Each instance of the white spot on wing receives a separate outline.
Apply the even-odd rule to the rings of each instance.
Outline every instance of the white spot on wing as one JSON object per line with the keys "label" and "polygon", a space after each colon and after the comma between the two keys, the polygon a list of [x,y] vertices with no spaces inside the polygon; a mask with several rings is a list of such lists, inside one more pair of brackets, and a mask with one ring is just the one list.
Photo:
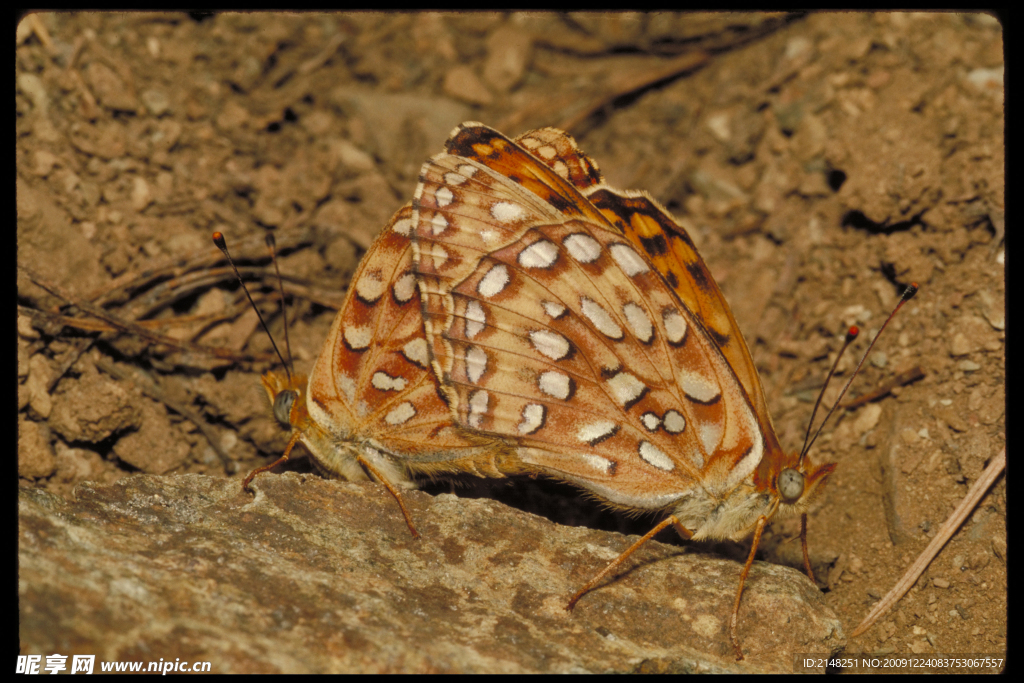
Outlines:
{"label": "white spot on wing", "polygon": [[394,296],[397,301],[402,304],[406,303],[412,299],[416,292],[416,283],[414,273],[407,273],[399,277],[393,287]]}
{"label": "white spot on wing", "polygon": [[370,304],[375,303],[383,293],[386,285],[382,280],[379,273],[375,272],[365,272],[357,282],[355,287],[357,296],[363,301]]}
{"label": "white spot on wing", "polygon": [[405,388],[409,382],[403,377],[392,377],[386,373],[379,371],[378,370],[370,380],[370,383],[374,385],[374,388],[383,391],[400,391]]}
{"label": "white spot on wing", "polygon": [[464,175],[457,173],[451,172],[447,172],[443,177],[446,184],[453,186],[458,186],[465,182],[468,178]]}
{"label": "white spot on wing", "polygon": [[402,348],[402,353],[408,360],[421,367],[426,368],[429,362],[428,348],[426,339],[420,337],[407,342]]}
{"label": "white spot on wing", "polygon": [[484,229],[480,231],[480,236],[485,245],[489,247],[493,247],[497,245],[501,239],[502,235],[500,232],[489,229]]}
{"label": "white spot on wing", "polygon": [[603,457],[591,454],[581,454],[581,459],[588,465],[599,472],[607,475],[612,472],[614,463],[611,461]]}
{"label": "white spot on wing", "polygon": [[509,283],[509,277],[507,269],[504,264],[497,264],[492,267],[484,276],[477,285],[477,290],[480,295],[487,298],[495,296],[503,290]]}
{"label": "white spot on wing", "polygon": [[553,319],[556,319],[563,315],[567,309],[562,303],[547,301],[542,301],[541,304],[546,314]]}
{"label": "white spot on wing", "polygon": [[392,231],[403,236],[410,236],[414,223],[410,218],[406,218],[398,221],[392,226]]}
{"label": "white spot on wing", "polygon": [[617,424],[609,420],[600,420],[595,422],[583,425],[577,432],[577,439],[581,442],[593,445],[610,437],[617,431]]}
{"label": "white spot on wing", "polygon": [[606,381],[616,401],[622,406],[626,406],[640,397],[646,388],[645,384],[633,375],[627,372],[620,372]]}
{"label": "white spot on wing", "polygon": [[720,388],[716,382],[711,378],[696,372],[690,372],[680,371],[679,376],[679,386],[686,395],[695,401],[706,404],[712,402],[720,396]]}
{"label": "white spot on wing", "polygon": [[465,355],[466,371],[468,377],[472,383],[477,384],[487,369],[488,359],[486,352],[480,348],[475,346],[471,346],[467,348]]}
{"label": "white spot on wing", "polygon": [[601,255],[601,246],[595,239],[588,235],[581,233],[574,233],[564,239],[563,243],[571,256],[577,261],[581,263],[589,263],[594,261]]}
{"label": "white spot on wing", "polygon": [[449,227],[449,223],[443,215],[439,213],[435,213],[430,222],[433,235],[437,236],[441,234]]}
{"label": "white spot on wing", "polygon": [[402,377],[393,377],[382,371],[376,371],[371,378],[371,384],[377,389],[383,391],[402,391],[407,385],[407,380]]}
{"label": "white spot on wing", "polygon": [[384,418],[386,423],[393,426],[397,426],[403,424],[416,415],[416,411],[413,405],[406,400],[391,410]]}
{"label": "white spot on wing", "polygon": [[489,401],[489,395],[487,391],[481,390],[477,390],[470,395],[468,403],[469,407],[468,423],[471,428],[478,428],[482,425],[483,419],[487,412]]}
{"label": "white spot on wing", "polygon": [[356,385],[354,381],[350,376],[343,374],[337,374],[335,377],[335,384],[340,387],[344,396],[349,404],[353,404],[355,400],[355,395]]}
{"label": "white spot on wing", "polygon": [[548,145],[545,145],[536,149],[536,153],[543,159],[549,160],[555,157],[558,151],[552,146]]}
{"label": "white spot on wing", "polygon": [[368,326],[360,326],[358,327],[345,327],[343,334],[346,343],[350,349],[358,351],[365,349],[369,346],[372,340],[372,329]]}
{"label": "white spot on wing", "polygon": [[635,337],[643,343],[649,343],[653,336],[653,324],[642,307],[635,303],[631,302],[627,302],[623,307],[623,312],[630,327]]}
{"label": "white spot on wing", "polygon": [[456,168],[457,172],[467,178],[471,178],[474,176],[478,169],[474,166],[467,164],[463,164]]}
{"label": "white spot on wing", "polygon": [[641,441],[638,450],[640,457],[648,463],[657,468],[666,471],[672,471],[675,467],[674,462],[663,452],[652,444],[646,441]]}
{"label": "white spot on wing", "polygon": [[486,321],[486,314],[481,304],[475,300],[470,300],[466,308],[466,334],[467,338],[472,339],[484,328]]}
{"label": "white spot on wing", "polygon": [[668,410],[664,416],[664,426],[667,432],[674,434],[682,433],[685,429],[686,423],[685,416],[674,410]]}
{"label": "white spot on wing", "polygon": [[535,349],[545,356],[553,360],[560,360],[566,357],[569,353],[571,348],[568,340],[560,334],[546,330],[538,330],[529,332],[529,337]]}
{"label": "white spot on wing", "polygon": [[526,268],[548,268],[556,262],[558,254],[557,246],[552,242],[545,240],[541,240],[532,244],[526,248],[519,254],[518,261],[520,265]]}
{"label": "white spot on wing", "polygon": [[641,421],[646,429],[651,432],[653,432],[657,430],[661,423],[661,419],[654,412],[646,412],[641,417]]}
{"label": "white spot on wing", "polygon": [[704,422],[698,421],[697,424],[699,438],[706,454],[712,454],[717,450],[720,443],[723,432],[723,424],[716,422]]}
{"label": "white spot on wing", "polygon": [[519,205],[510,202],[500,201],[492,205],[490,209],[491,216],[500,223],[510,223],[521,220],[526,214],[525,210]]}
{"label": "white spot on wing", "polygon": [[435,198],[436,204],[440,209],[447,206],[454,200],[454,195],[450,188],[441,186],[435,192]]}
{"label": "white spot on wing", "polygon": [[650,269],[644,259],[634,250],[630,247],[624,244],[611,244],[609,248],[614,259],[620,267],[628,276],[632,277],[649,271]]}
{"label": "white spot on wing", "polygon": [[687,324],[685,318],[675,309],[668,309],[663,312],[663,321],[666,331],[668,341],[673,344],[678,345],[684,340],[687,332]]}
{"label": "white spot on wing", "polygon": [[544,423],[546,411],[545,406],[538,404],[527,404],[524,408],[522,414],[522,420],[516,429],[520,435],[526,435],[531,434],[539,429]]}
{"label": "white spot on wing", "polygon": [[421,260],[426,265],[438,271],[448,258],[448,253],[440,244],[434,243],[428,243],[425,248],[421,246]]}
{"label": "white spot on wing", "polygon": [[566,374],[555,371],[547,371],[538,376],[538,388],[545,394],[561,400],[567,399],[571,392],[571,380]]}
{"label": "white spot on wing", "polygon": [[611,339],[618,340],[622,339],[623,335],[622,329],[618,326],[610,314],[604,308],[594,301],[586,297],[581,297],[581,310],[583,314],[597,329],[600,332]]}

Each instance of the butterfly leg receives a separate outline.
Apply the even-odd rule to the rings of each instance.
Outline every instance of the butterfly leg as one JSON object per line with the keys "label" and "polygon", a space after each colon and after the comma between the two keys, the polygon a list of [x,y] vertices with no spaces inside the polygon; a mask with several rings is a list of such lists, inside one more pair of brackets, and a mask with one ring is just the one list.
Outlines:
{"label": "butterfly leg", "polygon": [[692,532],[687,529],[677,520],[673,522],[673,526],[677,532],[683,540],[689,540],[693,536]]}
{"label": "butterfly leg", "polygon": [[365,458],[361,457],[357,457],[357,462],[365,468],[375,479],[383,484],[395,499],[401,509],[413,538],[419,538],[420,535],[415,528],[409,512],[398,490],[390,482],[387,477]]}
{"label": "butterfly leg", "polygon": [[816,582],[809,558],[807,539],[807,514],[803,513],[801,516],[801,528],[800,537],[805,568],[807,575],[811,582],[816,584]]}
{"label": "butterfly leg", "polygon": [[301,430],[295,430],[292,435],[281,457],[272,463],[255,469],[244,480],[242,486],[243,491],[251,492],[249,485],[256,475],[272,469],[278,465],[289,460],[291,451],[298,442],[302,435]]}
{"label": "butterfly leg", "polygon": [[768,516],[761,515],[758,519],[756,524],[751,549],[748,558],[742,571],[736,596],[734,606],[730,621],[730,639],[735,649],[738,661],[744,659],[741,647],[736,636],[736,629],[738,618],[738,613],[742,595],[746,580],[755,557],[757,548],[763,531],[768,521]]}
{"label": "butterfly leg", "polygon": [[594,587],[607,575],[655,535],[669,525],[673,525],[684,538],[688,538],[693,534],[684,528],[674,515],[670,515],[636,542],[580,589],[571,597],[565,609],[571,611],[580,598]]}

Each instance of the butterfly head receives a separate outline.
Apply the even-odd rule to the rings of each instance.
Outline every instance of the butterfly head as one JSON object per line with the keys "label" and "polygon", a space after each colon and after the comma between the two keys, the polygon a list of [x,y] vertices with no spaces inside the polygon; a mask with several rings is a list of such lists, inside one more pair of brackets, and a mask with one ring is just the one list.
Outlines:
{"label": "butterfly head", "polygon": [[806,512],[822,485],[835,468],[835,463],[824,463],[816,466],[805,454],[802,458],[796,454],[782,458],[770,468],[769,479],[769,487],[774,499],[778,500],[779,510],[784,513],[791,512]]}
{"label": "butterfly head", "polygon": [[305,396],[307,379],[304,375],[293,374],[290,378],[285,374],[269,371],[261,377],[261,381],[273,406],[275,417],[283,426],[300,429],[309,423],[309,415],[307,409]]}

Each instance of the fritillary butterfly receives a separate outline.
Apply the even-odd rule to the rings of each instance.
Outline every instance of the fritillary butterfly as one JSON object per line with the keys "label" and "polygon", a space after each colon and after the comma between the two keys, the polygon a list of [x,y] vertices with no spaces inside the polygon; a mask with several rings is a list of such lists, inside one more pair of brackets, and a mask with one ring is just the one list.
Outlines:
{"label": "fritillary butterfly", "polygon": [[[397,500],[413,535],[418,536],[399,490],[414,487],[415,475],[467,473],[479,476],[502,477],[495,462],[504,449],[495,441],[463,433],[454,426],[429,369],[428,349],[421,322],[419,294],[412,269],[410,233],[412,209],[408,205],[397,212],[363,258],[307,382],[306,376],[270,371],[261,378],[279,421],[294,431],[280,461],[287,459],[296,442],[304,443],[320,471],[352,481],[366,480],[368,475],[384,484]],[[246,483],[256,474],[276,464],[253,471]]]}
{"label": "fritillary butterfly", "polygon": [[[420,300],[413,276],[410,239],[412,208],[409,204],[397,212],[362,259],[345,300],[324,343],[307,384],[306,376],[270,371],[261,378],[279,421],[293,430],[292,438],[280,459],[249,474],[244,486],[256,475],[287,459],[296,443],[304,443],[322,473],[355,481],[366,480],[368,474],[385,485],[396,499],[414,536],[418,536],[399,490],[415,487],[415,476],[432,477],[459,474],[494,477],[525,472],[523,467],[502,444],[455,428],[428,366],[428,349],[421,322]],[[525,134],[544,136],[559,148],[558,156],[549,155],[545,160],[584,186],[600,178],[586,157],[578,153],[571,138],[561,140],[562,132],[548,129]]]}
{"label": "fritillary butterfly", "polygon": [[[572,140],[552,128],[514,142],[482,124],[466,123],[452,132],[445,151],[424,164],[413,202],[413,246],[433,367],[458,425],[510,440],[523,467],[578,485],[619,508],[671,513],[642,542],[670,523],[687,538],[739,540],[754,533],[754,545],[741,579],[729,632],[739,658],[743,658],[734,631],[743,584],[764,525],[778,513],[806,512],[811,499],[835,466],[784,453],[779,445],[752,360],[719,289],[686,234],[659,205],[642,193],[621,193],[604,186],[596,166],[581,154],[561,156],[550,140]],[[547,162],[565,156],[580,162],[571,170]]]}

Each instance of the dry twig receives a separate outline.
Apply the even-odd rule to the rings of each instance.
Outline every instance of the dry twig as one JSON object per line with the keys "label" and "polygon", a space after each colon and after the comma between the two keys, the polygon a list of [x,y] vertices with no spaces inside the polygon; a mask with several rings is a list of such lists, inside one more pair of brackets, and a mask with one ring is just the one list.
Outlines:
{"label": "dry twig", "polygon": [[875,623],[875,621],[899,601],[914,584],[930,563],[975,507],[1004,469],[1006,462],[1006,451],[1004,447],[1001,452],[993,459],[962,501],[938,531],[933,539],[887,595],[880,600],[853,632],[851,637],[856,637],[862,634]]}

